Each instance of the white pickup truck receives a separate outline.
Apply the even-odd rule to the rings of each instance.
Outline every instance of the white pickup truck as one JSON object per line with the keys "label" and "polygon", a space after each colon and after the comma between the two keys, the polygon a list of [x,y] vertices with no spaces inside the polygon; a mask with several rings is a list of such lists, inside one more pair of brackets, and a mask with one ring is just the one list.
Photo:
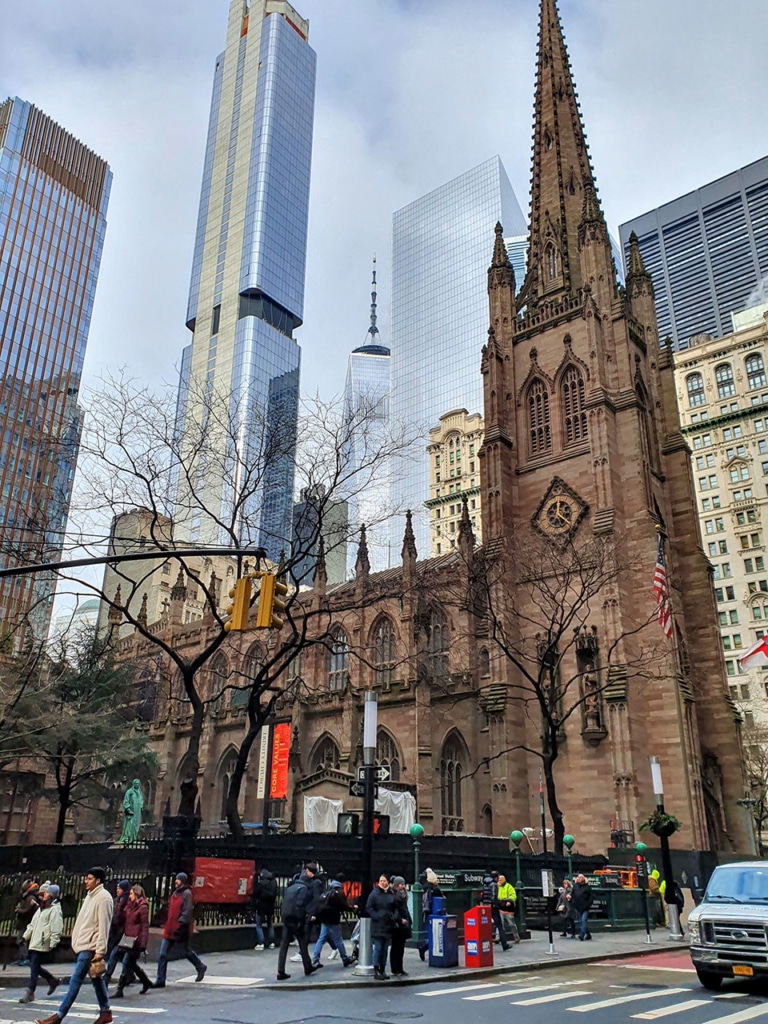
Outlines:
{"label": "white pickup truck", "polygon": [[724,978],[768,977],[768,861],[750,861],[717,866],[710,879],[702,903],[691,911],[688,920],[690,939],[690,954],[701,984],[710,991],[719,989]]}

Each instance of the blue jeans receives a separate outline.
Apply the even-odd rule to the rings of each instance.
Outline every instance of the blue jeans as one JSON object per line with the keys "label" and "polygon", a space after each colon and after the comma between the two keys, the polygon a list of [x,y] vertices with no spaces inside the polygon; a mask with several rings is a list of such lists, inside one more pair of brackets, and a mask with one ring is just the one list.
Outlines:
{"label": "blue jeans", "polygon": [[172,947],[177,944],[184,946],[184,954],[187,960],[199,971],[205,966],[196,953],[190,946],[190,942],[189,937],[185,940],[177,942],[163,938],[160,948],[157,967],[157,982],[163,985],[166,981],[168,955]]}
{"label": "blue jeans", "polygon": [[42,966],[42,961],[48,954],[38,951],[29,951],[30,971],[30,978],[28,986],[29,991],[34,993],[37,986],[38,977],[42,976],[49,985],[53,984],[57,980],[46,968]]}
{"label": "blue jeans", "polygon": [[118,961],[122,955],[119,947],[119,943],[116,941],[107,957],[107,971],[106,973],[107,979],[111,979],[116,967]]}
{"label": "blue jeans", "polygon": [[274,945],[274,934],[273,915],[269,913],[263,914],[255,912],[255,922],[256,944],[265,946]]}
{"label": "blue jeans", "polygon": [[387,959],[390,941],[389,938],[374,938],[372,941],[372,959],[374,968],[381,970],[384,974],[386,971]]}
{"label": "blue jeans", "polygon": [[[58,1009],[57,1013],[62,1019],[67,1015],[79,993],[81,986],[87,977],[91,961],[94,956],[94,951],[84,951],[77,954],[74,970],[70,978],[68,989]],[[103,974],[95,978],[91,979],[100,1011],[105,1012],[110,1010],[107,988]]]}
{"label": "blue jeans", "polygon": [[576,921],[577,933],[580,939],[585,939],[589,933],[587,925],[588,923],[589,910],[584,910],[586,911],[577,912],[578,915]]}
{"label": "blue jeans", "polygon": [[343,962],[348,959],[346,949],[342,937],[342,933],[341,924],[326,924],[321,924],[319,936],[315,944],[312,958],[313,964],[319,963],[322,949],[326,941],[334,949],[338,951]]}

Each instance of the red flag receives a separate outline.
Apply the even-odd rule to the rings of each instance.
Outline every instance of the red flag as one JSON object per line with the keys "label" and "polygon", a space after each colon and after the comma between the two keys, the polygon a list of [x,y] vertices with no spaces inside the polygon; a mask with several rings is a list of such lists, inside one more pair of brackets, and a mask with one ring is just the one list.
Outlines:
{"label": "red flag", "polygon": [[653,580],[653,591],[657,604],[657,615],[659,623],[666,637],[670,638],[672,634],[672,612],[668,594],[667,579],[663,553],[663,542],[660,534]]}
{"label": "red flag", "polygon": [[738,657],[738,661],[743,669],[746,670],[757,667],[764,667],[768,665],[768,637],[764,636],[759,638],[755,644],[747,651]]}

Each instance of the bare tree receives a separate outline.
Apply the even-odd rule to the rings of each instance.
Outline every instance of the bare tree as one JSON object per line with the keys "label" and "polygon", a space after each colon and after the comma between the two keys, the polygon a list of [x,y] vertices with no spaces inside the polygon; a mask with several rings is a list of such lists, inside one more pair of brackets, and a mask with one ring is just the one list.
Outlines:
{"label": "bare tree", "polygon": [[768,784],[768,728],[755,724],[743,727],[742,735],[745,763],[745,770],[749,791],[744,799],[748,802],[754,822],[759,856],[764,856],[768,847]]}

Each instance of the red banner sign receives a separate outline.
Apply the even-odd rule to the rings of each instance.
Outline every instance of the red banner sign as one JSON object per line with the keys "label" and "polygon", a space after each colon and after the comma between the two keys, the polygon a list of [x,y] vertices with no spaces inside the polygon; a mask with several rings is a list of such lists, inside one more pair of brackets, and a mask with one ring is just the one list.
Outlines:
{"label": "red banner sign", "polygon": [[288,765],[290,742],[290,723],[279,723],[273,727],[273,737],[269,795],[271,799],[283,799],[287,797],[288,781]]}

